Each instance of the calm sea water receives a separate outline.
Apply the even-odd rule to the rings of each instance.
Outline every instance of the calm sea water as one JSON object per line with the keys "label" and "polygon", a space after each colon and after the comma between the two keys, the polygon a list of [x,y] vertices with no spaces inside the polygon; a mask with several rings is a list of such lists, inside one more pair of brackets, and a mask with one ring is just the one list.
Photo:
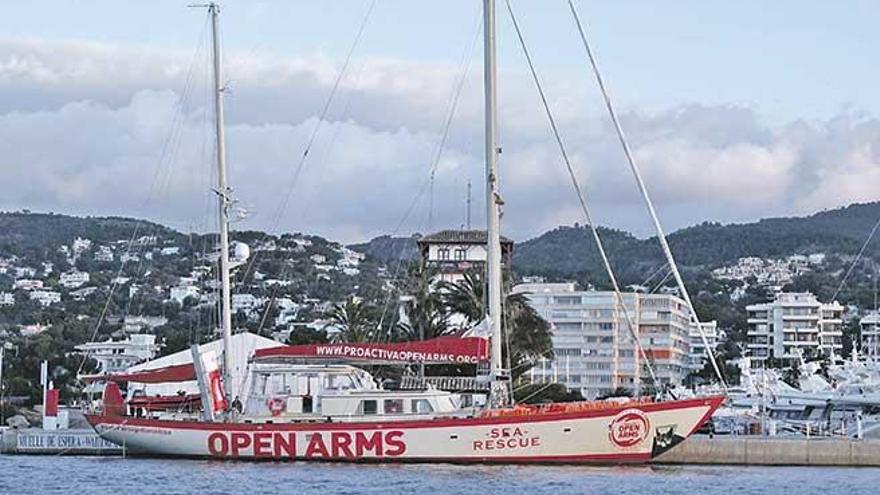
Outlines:
{"label": "calm sea water", "polygon": [[73,493],[84,495],[219,494],[373,494],[392,495],[413,493],[423,495],[457,494],[556,495],[591,494],[726,494],[843,494],[847,495],[880,493],[880,469],[856,468],[732,467],[691,466],[681,467],[587,467],[416,465],[385,465],[238,463],[208,461],[67,457],[40,457],[0,455],[0,494],[50,494]]}

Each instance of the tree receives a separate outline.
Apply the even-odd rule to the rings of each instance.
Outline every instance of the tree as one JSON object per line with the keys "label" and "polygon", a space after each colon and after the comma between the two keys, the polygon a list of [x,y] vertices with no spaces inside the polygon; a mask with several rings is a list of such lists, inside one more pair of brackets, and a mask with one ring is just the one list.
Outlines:
{"label": "tree", "polygon": [[417,263],[409,269],[409,280],[404,289],[409,295],[407,303],[404,307],[407,321],[401,323],[393,330],[397,339],[405,341],[426,340],[446,335],[450,332],[447,309],[440,291],[433,287],[433,281],[436,271]]}
{"label": "tree", "polygon": [[330,341],[326,330],[319,330],[306,327],[291,332],[287,341],[288,345],[319,344],[324,344]]}
{"label": "tree", "polygon": [[[502,326],[508,338],[503,347],[505,358],[509,360],[512,377],[514,381],[542,357],[552,356],[552,344],[549,324],[533,309],[524,293],[511,294],[507,285],[503,297]],[[474,271],[466,272],[463,279],[456,283],[442,282],[437,286],[448,312],[462,314],[470,325],[482,320],[485,314],[485,284],[480,274]]]}
{"label": "tree", "polygon": [[335,303],[327,315],[329,321],[325,326],[325,330],[329,327],[336,327],[338,331],[334,338],[337,342],[358,343],[371,342],[376,336],[376,328],[375,311],[360,299],[351,296],[343,304]]}

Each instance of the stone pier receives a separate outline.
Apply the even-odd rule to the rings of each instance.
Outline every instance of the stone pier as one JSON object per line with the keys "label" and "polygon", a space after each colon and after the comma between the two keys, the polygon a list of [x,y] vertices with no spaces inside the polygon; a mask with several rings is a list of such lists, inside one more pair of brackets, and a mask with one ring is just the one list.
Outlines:
{"label": "stone pier", "polygon": [[720,437],[694,436],[652,461],[659,464],[713,464],[820,466],[880,466],[880,440],[835,439],[823,438],[806,439],[802,438],[758,437]]}

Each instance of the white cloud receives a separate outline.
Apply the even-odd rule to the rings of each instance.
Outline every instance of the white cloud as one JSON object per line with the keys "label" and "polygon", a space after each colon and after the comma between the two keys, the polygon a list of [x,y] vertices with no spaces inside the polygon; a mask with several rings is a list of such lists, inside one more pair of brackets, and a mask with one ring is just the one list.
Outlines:
{"label": "white cloud", "polygon": [[[7,185],[0,208],[99,214],[128,214],[161,220],[180,228],[211,228],[212,132],[207,114],[206,69],[200,57],[190,93],[179,94],[193,54],[90,43],[17,39],[0,41],[0,171]],[[311,231],[350,241],[388,232],[396,226],[427,179],[457,68],[450,65],[373,58],[355,60],[321,131],[284,216],[275,217],[336,74],[336,62],[318,54],[289,59],[231,53],[228,58],[230,84],[228,137],[231,178],[241,203],[256,211],[241,227]],[[667,227],[678,227],[704,220],[735,220],[802,212],[876,198],[873,186],[879,177],[880,120],[847,114],[828,122],[796,122],[778,127],[763,124],[752,109],[688,104],[653,113],[626,112],[623,121]],[[521,239],[563,222],[583,221],[536,96],[525,74],[507,73],[503,74],[502,159],[506,232]],[[602,222],[648,234],[642,207],[613,133],[595,103],[563,75],[543,76],[578,173]],[[475,226],[483,221],[482,109],[479,70],[472,70],[435,180],[433,223],[428,224],[429,195],[425,192],[400,233],[460,225],[464,220],[465,180],[473,180]]]}

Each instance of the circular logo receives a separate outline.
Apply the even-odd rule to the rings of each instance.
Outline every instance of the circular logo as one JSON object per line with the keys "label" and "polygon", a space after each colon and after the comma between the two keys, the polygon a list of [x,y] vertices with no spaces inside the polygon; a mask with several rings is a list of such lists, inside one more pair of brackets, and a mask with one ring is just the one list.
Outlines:
{"label": "circular logo", "polygon": [[627,409],[617,414],[609,425],[609,438],[613,444],[621,448],[627,448],[635,446],[644,441],[648,436],[650,424],[646,415],[640,409]]}

